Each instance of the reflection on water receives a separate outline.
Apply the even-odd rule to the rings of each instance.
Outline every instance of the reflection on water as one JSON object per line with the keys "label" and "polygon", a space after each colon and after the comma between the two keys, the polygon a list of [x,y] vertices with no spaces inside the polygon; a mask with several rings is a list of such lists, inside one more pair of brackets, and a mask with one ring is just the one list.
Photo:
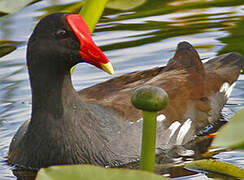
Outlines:
{"label": "reflection on water", "polygon": [[[106,9],[103,17],[99,23],[93,37],[96,42],[104,51],[114,65],[116,76],[137,70],[147,69],[152,67],[165,65],[168,59],[172,56],[177,43],[184,40],[191,42],[198,50],[202,58],[214,56],[218,54],[232,51],[236,51],[244,55],[244,51],[242,44],[244,37],[243,31],[244,21],[244,4],[243,0],[214,0],[210,1],[194,0],[195,1],[181,0],[148,0],[146,1],[138,1],[139,5],[134,5],[133,9],[123,6],[124,11],[120,10],[123,5],[116,5],[111,9]],[[15,179],[10,168],[6,163],[4,157],[7,155],[8,147],[12,137],[21,123],[30,118],[31,100],[31,93],[28,80],[28,76],[25,61],[26,41],[38,19],[43,15],[59,11],[78,12],[81,2],[73,0],[71,5],[69,0],[59,0],[54,3],[51,1],[41,1],[33,4],[14,14],[0,17],[0,138],[0,179]],[[113,77],[102,72],[87,64],[80,64],[72,76],[74,84],[77,89],[81,89],[106,80]],[[224,116],[228,119],[244,104],[244,76],[241,75],[226,106],[223,111]],[[221,159],[244,167],[243,152],[229,151],[231,152],[219,153],[216,157]],[[188,174],[187,179],[202,178],[207,176],[200,173],[194,175],[189,171],[185,171],[181,174],[182,169],[173,169],[169,172],[178,174],[176,177],[182,176]]]}

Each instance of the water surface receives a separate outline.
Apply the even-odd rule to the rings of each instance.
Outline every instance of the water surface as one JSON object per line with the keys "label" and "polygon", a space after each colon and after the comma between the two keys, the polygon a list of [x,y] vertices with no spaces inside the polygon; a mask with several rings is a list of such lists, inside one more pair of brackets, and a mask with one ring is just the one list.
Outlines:
{"label": "water surface", "polygon": [[[146,69],[158,66],[164,66],[173,54],[177,44],[181,41],[187,41],[194,45],[202,58],[207,58],[231,51],[236,51],[244,55],[244,49],[242,45],[244,41],[244,2],[239,0],[216,0],[208,1],[196,0],[192,1],[182,0],[142,0],[132,9],[128,7],[122,10],[114,9],[106,9],[103,18],[101,19],[93,36],[95,41],[103,50],[113,64],[117,76],[133,71]],[[20,125],[30,117],[31,109],[31,93],[25,61],[26,42],[38,20],[45,14],[57,11],[65,11],[64,9],[68,7],[70,11],[77,11],[77,3],[66,5],[71,1],[60,0],[56,1],[42,1],[32,4],[15,14],[0,17],[0,58],[0,171],[0,180],[16,179],[11,170],[12,168],[6,164],[5,159],[11,139]],[[82,89],[114,77],[110,76],[88,64],[79,64],[73,75],[73,82],[76,89]],[[233,114],[244,105],[244,76],[241,75],[232,93],[227,105],[223,108],[223,113],[226,119],[230,119]],[[216,158],[238,165],[244,168],[244,153],[241,151],[230,151],[216,155]],[[200,173],[184,177],[179,177],[179,179],[188,179],[207,178],[206,174]]]}

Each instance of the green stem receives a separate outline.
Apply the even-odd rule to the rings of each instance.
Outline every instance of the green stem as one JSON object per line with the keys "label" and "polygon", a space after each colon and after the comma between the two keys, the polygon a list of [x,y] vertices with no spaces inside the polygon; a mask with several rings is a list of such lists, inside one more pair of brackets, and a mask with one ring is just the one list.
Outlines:
{"label": "green stem", "polygon": [[91,35],[93,31],[94,31],[96,24],[99,20],[103,12],[108,1],[109,0],[86,0],[86,1],[81,10],[79,14],[83,17],[87,24],[89,28]]}
{"label": "green stem", "polygon": [[157,112],[155,112],[143,111],[143,124],[142,143],[141,156],[140,169],[143,170],[147,171],[154,172],[155,162],[155,152],[156,134],[156,118]]}

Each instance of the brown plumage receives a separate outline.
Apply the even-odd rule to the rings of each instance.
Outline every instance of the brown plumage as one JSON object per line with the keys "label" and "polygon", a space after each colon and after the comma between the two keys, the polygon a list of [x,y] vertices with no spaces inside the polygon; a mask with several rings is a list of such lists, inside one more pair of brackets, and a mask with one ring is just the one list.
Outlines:
{"label": "brown plumage", "polygon": [[[169,126],[172,122],[177,121],[184,122],[187,118],[191,118],[196,124],[197,129],[202,128],[209,123],[215,121],[219,116],[220,111],[227,99],[227,98],[224,94],[219,92],[222,85],[227,82],[231,85],[236,81],[244,64],[243,58],[237,53],[230,53],[219,56],[210,60],[203,65],[196,50],[188,42],[181,42],[178,46],[175,54],[173,58],[169,60],[167,66],[155,68],[143,71],[138,71],[118,77],[80,91],[79,94],[85,102],[99,104],[112,109],[128,121],[135,121],[141,118],[141,112],[133,107],[130,101],[132,92],[138,87],[146,85],[152,85],[163,88],[168,93],[170,101],[166,109],[158,114],[162,113],[166,116]],[[217,105],[215,101],[219,101]],[[216,99],[211,97],[216,96]],[[192,111],[188,113],[191,108]]]}

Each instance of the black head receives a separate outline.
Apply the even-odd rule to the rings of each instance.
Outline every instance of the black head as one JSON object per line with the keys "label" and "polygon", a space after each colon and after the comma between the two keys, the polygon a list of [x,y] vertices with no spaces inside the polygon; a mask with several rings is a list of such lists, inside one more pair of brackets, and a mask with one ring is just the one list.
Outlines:
{"label": "black head", "polygon": [[70,68],[80,61],[81,61],[81,57],[79,53],[80,47],[80,43],[79,41],[67,23],[65,18],[67,14],[63,14],[59,13],[60,14],[53,14],[46,17],[41,20],[36,27],[30,38],[28,43],[27,56],[27,63],[29,68],[34,70],[36,68],[40,69],[41,68],[52,68],[57,67],[61,68],[66,71],[69,71]]}
{"label": "black head", "polygon": [[57,13],[49,15],[44,18],[38,23],[31,36],[28,43],[27,54],[27,63],[30,71],[40,71],[49,69],[55,73],[54,70],[63,71],[69,72],[71,67],[80,62],[87,62],[96,66],[101,69],[107,71],[106,67],[109,62],[105,56],[99,48],[93,42],[87,26],[85,22],[81,16],[77,14]]}

